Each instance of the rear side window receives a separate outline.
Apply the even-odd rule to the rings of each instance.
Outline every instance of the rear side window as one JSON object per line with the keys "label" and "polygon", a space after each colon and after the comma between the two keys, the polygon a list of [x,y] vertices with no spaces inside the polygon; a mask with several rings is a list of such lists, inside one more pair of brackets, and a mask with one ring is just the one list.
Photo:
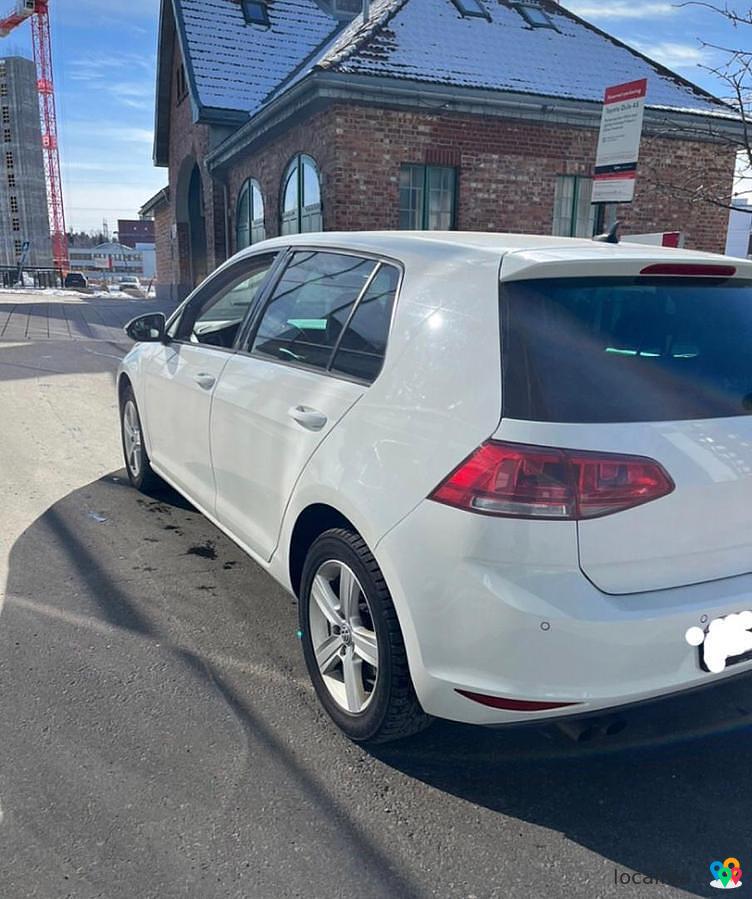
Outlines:
{"label": "rear side window", "polygon": [[250,347],[251,352],[283,361],[327,370],[360,380],[372,381],[381,369],[399,272],[395,267],[357,256],[325,252],[302,251],[293,254],[265,309]]}
{"label": "rear side window", "polygon": [[739,280],[711,281],[683,278],[592,278],[534,280],[502,283],[503,356],[502,361],[504,416],[517,419],[568,423],[682,420],[746,415],[752,413],[752,282]]}
{"label": "rear side window", "polygon": [[399,279],[399,271],[391,265],[381,265],[360,300],[343,334],[332,363],[332,370],[363,380],[373,381],[381,369],[385,352],[393,305]]}

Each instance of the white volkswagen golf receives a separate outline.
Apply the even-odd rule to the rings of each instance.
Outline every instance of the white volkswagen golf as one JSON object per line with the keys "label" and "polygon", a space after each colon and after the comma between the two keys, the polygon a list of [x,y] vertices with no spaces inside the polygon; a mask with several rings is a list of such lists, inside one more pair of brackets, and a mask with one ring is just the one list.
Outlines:
{"label": "white volkswagen golf", "polygon": [[314,688],[331,718],[354,741],[377,741],[406,736],[436,717],[488,725],[590,713],[694,687],[750,669],[752,617],[752,263],[723,257],[634,245],[515,235],[383,232],[285,236],[242,251],[213,273],[168,320],[153,313],[131,321],[126,332],[138,342],[123,361],[117,380],[128,476],[135,487],[149,490],[160,477],[177,489],[298,599],[303,650]]}

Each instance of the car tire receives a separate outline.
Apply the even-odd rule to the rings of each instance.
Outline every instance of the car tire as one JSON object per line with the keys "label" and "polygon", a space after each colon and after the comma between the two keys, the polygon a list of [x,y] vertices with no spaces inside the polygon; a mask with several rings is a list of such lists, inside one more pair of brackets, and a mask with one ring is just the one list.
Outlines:
{"label": "car tire", "polygon": [[143,433],[139,411],[132,388],[129,384],[123,392],[120,404],[121,440],[126,471],[131,485],[140,491],[147,493],[164,486],[164,481],[152,470],[146,447],[143,441]]}
{"label": "car tire", "polygon": [[[411,680],[405,647],[395,608],[379,567],[364,541],[357,533],[347,529],[333,529],[325,532],[314,541],[306,557],[302,574],[299,609],[300,631],[305,661],[318,698],[331,718],[350,739],[359,743],[380,743],[407,737],[427,727],[432,720],[421,708]],[[367,659],[376,659],[375,667]]]}

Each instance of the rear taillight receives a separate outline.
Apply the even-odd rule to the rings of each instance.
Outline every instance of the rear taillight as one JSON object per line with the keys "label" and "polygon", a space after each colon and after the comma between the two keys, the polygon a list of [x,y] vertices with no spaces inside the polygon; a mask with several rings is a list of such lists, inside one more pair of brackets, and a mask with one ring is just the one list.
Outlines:
{"label": "rear taillight", "polygon": [[481,514],[526,518],[573,520],[593,518],[624,510],[659,498],[673,491],[675,484],[657,461],[637,456],[562,449],[489,441],[481,446],[439,485],[428,497],[433,500]]}

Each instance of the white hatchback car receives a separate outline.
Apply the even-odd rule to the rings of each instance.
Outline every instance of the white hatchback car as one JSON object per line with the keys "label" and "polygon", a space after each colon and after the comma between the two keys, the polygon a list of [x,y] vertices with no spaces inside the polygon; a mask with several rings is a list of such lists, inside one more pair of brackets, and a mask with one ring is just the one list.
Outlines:
{"label": "white hatchback car", "polygon": [[133,486],[148,489],[158,475],[176,488],[298,599],[304,656],[317,694],[333,720],[355,741],[387,740],[414,732],[434,717],[488,725],[590,713],[694,687],[751,667],[752,588],[752,265],[742,260],[635,245],[499,234],[386,232],[297,235],[270,240],[239,253],[210,276],[171,317],[143,314],[126,328],[137,344],[124,359],[117,377],[125,458]]}

